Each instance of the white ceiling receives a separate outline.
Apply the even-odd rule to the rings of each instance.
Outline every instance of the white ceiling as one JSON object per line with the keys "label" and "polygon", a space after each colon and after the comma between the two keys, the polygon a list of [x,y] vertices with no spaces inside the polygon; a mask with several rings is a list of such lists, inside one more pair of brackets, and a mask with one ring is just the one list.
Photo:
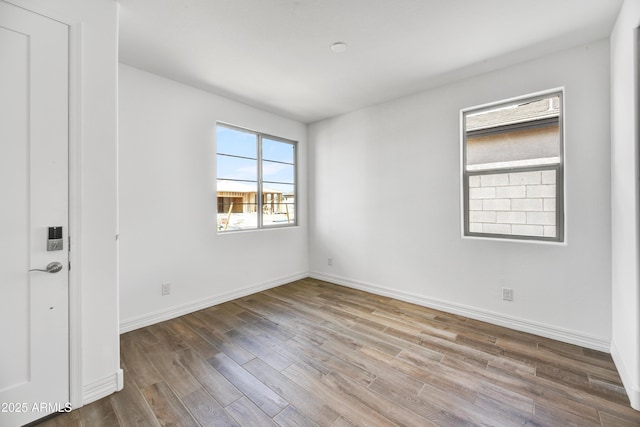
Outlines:
{"label": "white ceiling", "polygon": [[[440,85],[481,72],[608,36],[623,0],[120,0],[120,62],[307,123],[315,121]],[[348,50],[340,54],[333,53],[329,46],[336,41],[348,42]]]}

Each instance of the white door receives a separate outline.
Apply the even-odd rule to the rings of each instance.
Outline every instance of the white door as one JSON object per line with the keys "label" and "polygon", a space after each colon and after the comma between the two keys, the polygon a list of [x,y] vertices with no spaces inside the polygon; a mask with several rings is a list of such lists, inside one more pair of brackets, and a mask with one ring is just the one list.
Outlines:
{"label": "white door", "polygon": [[[66,408],[69,398],[68,285],[68,26],[0,0],[0,406],[0,426],[19,426]],[[62,241],[52,241],[51,246],[63,246],[63,250],[48,250],[49,227],[62,227]],[[60,263],[61,269],[57,272],[29,271],[33,269],[46,269],[49,263]]]}

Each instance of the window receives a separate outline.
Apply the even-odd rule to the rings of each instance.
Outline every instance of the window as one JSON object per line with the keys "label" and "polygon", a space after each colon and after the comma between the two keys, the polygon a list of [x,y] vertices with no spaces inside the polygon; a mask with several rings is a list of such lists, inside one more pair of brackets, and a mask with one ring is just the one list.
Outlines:
{"label": "window", "polygon": [[464,236],[473,236],[539,240],[560,242],[564,240],[563,185],[563,130],[562,115],[563,92],[555,92],[504,102],[462,111],[463,200]]}
{"label": "window", "polygon": [[217,153],[217,230],[221,232],[296,225],[296,142],[218,123],[216,129]]}

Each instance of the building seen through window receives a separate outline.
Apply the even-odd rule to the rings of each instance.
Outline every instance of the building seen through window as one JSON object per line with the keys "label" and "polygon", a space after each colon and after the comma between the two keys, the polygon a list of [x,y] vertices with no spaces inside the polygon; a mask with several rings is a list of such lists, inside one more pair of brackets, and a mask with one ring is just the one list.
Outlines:
{"label": "building seen through window", "polygon": [[475,109],[464,110],[462,114],[463,130],[463,167],[464,235],[477,236],[560,241],[564,240],[563,183],[562,92],[553,93]]}
{"label": "building seen through window", "polygon": [[217,178],[216,182],[217,204],[217,230],[221,232],[296,225],[296,142],[222,124],[218,124],[216,130],[217,160]]}

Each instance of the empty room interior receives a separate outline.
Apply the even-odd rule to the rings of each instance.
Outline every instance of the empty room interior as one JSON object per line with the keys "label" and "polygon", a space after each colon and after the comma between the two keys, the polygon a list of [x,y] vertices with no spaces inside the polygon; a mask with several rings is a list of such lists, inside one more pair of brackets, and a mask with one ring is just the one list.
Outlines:
{"label": "empty room interior", "polygon": [[[4,65],[2,88],[18,101],[5,101],[2,139],[26,141],[0,164],[7,171],[1,195],[21,210],[4,215],[15,250],[3,250],[2,334],[17,338],[3,353],[0,377],[0,425],[266,425],[437,425],[640,426],[640,197],[639,140],[640,0],[437,1],[433,0],[0,0],[0,43]],[[65,193],[56,216],[47,216],[57,187]]]}

